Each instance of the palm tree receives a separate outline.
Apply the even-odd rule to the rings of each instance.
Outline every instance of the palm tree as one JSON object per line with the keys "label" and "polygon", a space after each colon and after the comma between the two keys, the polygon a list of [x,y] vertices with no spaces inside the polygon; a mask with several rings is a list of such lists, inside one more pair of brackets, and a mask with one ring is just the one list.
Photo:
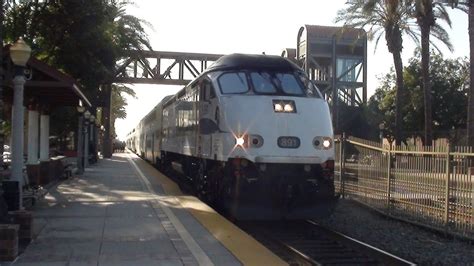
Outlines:
{"label": "palm tree", "polygon": [[119,85],[113,84],[111,87],[112,92],[111,103],[111,136],[115,135],[115,123],[116,119],[125,119],[127,116],[126,108],[128,105],[125,95],[129,96],[136,99],[136,95],[134,90],[127,86],[123,85]]}
{"label": "palm tree", "polygon": [[403,72],[403,66],[401,56],[403,45],[402,33],[404,33],[411,37],[418,44],[417,34],[410,28],[410,5],[408,1],[398,0],[349,0],[346,4],[346,8],[338,11],[336,19],[336,22],[344,22],[344,27],[359,27],[368,30],[368,34],[369,40],[376,39],[376,48],[378,43],[383,34],[385,38],[388,50],[392,54],[396,73],[396,83],[397,87],[396,98],[395,139],[398,146],[401,142],[402,122],[401,105],[403,98],[404,91]]}
{"label": "palm tree", "polygon": [[[424,95],[424,144],[430,146],[432,143],[432,118],[431,95],[431,86],[429,74],[430,50],[430,35],[441,41],[444,44],[452,51],[453,49],[449,39],[448,33],[444,29],[438,22],[441,20],[447,23],[451,28],[451,22],[444,5],[445,1],[437,0],[414,0],[414,16],[420,29],[421,35],[421,51],[422,73],[422,80]],[[434,47],[439,50],[434,43]]]}

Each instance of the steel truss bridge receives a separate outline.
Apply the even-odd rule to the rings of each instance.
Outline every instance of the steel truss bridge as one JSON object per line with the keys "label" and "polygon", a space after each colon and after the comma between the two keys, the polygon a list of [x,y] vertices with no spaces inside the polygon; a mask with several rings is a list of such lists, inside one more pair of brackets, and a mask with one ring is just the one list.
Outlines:
{"label": "steel truss bridge", "polygon": [[127,51],[127,58],[119,63],[113,82],[118,83],[152,84],[175,85],[186,85],[193,79],[197,77],[212,63],[222,56],[217,54],[184,53],[174,52],[152,51]]}

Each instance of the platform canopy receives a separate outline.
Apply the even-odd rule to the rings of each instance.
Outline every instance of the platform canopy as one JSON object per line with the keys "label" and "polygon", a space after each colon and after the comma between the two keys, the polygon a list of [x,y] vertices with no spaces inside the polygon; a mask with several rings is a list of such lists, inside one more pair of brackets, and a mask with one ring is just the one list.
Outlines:
{"label": "platform canopy", "polygon": [[[92,105],[89,99],[83,93],[74,79],[68,75],[31,56],[27,64],[26,75],[27,80],[25,84],[24,100],[26,105],[30,100],[42,105],[48,105],[52,107],[57,106],[77,106],[80,100],[84,106],[91,107]],[[8,49],[4,48],[3,66],[5,71],[3,93],[5,102],[11,102],[13,96],[12,81],[14,73],[13,64],[9,57]]]}

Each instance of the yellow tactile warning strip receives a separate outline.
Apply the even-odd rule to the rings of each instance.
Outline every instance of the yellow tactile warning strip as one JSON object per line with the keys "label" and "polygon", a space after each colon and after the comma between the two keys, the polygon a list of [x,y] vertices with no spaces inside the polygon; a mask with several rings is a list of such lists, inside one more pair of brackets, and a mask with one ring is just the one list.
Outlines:
{"label": "yellow tactile warning strip", "polygon": [[[197,261],[199,265],[208,265],[212,266],[214,265],[210,259],[189,233],[178,218],[174,215],[170,208],[164,205],[161,206],[161,207],[168,217],[168,218],[173,225],[180,236],[186,245]],[[154,194],[153,190],[152,185],[134,161],[129,157],[128,159],[133,166],[137,172],[142,183],[150,193],[150,194]]]}
{"label": "yellow tactile warning strip", "polygon": [[155,181],[160,184],[167,195],[171,195],[176,196],[181,205],[185,208],[220,242],[244,265],[289,265],[253,238],[239,228],[217,213],[210,207],[193,196],[184,196],[178,185],[155,169],[150,165],[142,160],[137,160],[136,162],[145,174],[149,174],[157,178],[154,180],[150,180],[153,184]]}

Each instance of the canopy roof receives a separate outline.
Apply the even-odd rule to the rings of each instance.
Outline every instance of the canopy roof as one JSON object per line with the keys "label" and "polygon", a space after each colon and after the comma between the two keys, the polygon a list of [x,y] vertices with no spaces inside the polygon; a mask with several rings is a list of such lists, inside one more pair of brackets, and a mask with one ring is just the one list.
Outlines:
{"label": "canopy roof", "polygon": [[[83,106],[92,107],[91,103],[81,90],[73,78],[62,72],[31,56],[27,64],[27,80],[25,84],[24,98],[26,102],[32,100],[40,104],[55,106],[77,106],[81,100]],[[13,70],[13,64],[9,57],[8,46],[4,48],[4,51],[3,63],[5,71],[3,93],[6,101],[11,101],[13,95],[12,84]]]}

